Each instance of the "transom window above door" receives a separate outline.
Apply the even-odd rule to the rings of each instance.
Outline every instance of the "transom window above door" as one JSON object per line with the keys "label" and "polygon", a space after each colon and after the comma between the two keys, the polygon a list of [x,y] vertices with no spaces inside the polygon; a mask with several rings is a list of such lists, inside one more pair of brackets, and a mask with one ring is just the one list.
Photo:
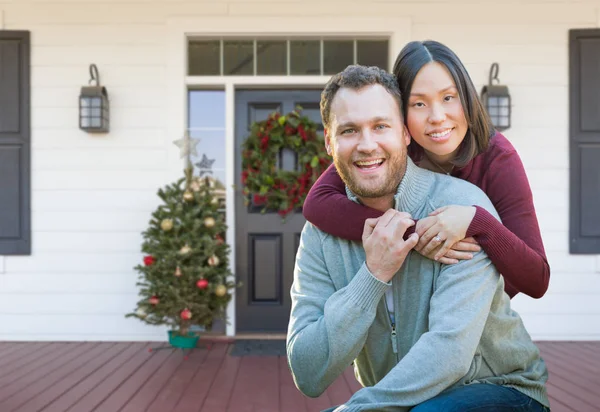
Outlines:
{"label": "transom window above door", "polygon": [[388,71],[389,57],[389,40],[380,38],[307,38],[309,37],[296,38],[189,38],[188,43],[188,75],[193,76],[284,76],[307,75],[332,75],[345,69],[348,65],[357,64],[380,67]]}

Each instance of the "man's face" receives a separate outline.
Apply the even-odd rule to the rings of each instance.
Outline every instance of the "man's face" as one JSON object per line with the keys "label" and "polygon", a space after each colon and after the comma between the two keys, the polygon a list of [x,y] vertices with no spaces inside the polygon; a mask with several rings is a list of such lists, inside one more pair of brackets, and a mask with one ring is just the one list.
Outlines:
{"label": "man's face", "polygon": [[395,194],[406,167],[407,146],[411,140],[403,123],[398,104],[392,95],[382,85],[376,84],[357,89],[341,88],[336,94],[331,105],[330,122],[325,138],[328,153],[333,157],[334,163],[342,179],[352,192],[361,198],[378,198]]}

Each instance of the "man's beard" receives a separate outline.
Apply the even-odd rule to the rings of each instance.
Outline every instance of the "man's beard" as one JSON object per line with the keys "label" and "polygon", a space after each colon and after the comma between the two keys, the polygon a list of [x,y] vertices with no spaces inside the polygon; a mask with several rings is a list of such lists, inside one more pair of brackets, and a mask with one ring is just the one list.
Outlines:
{"label": "man's beard", "polygon": [[396,193],[399,185],[403,177],[406,167],[406,155],[396,155],[385,160],[388,173],[381,178],[375,179],[370,179],[373,181],[362,181],[362,179],[353,177],[353,173],[351,168],[356,167],[353,163],[349,165],[339,160],[337,156],[333,156],[334,163],[339,175],[343,181],[348,187],[352,193],[359,197],[366,198],[377,198]]}

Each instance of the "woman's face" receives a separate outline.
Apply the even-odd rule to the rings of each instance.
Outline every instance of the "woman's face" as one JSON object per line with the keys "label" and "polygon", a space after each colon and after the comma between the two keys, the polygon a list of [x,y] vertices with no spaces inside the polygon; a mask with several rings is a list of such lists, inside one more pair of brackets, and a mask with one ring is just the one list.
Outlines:
{"label": "woman's face", "polygon": [[409,132],[413,139],[425,150],[426,154],[436,162],[442,164],[447,163],[455,157],[468,129],[467,123],[456,84],[445,66],[437,62],[432,62],[423,66],[415,78],[410,93],[408,104],[406,121]]}

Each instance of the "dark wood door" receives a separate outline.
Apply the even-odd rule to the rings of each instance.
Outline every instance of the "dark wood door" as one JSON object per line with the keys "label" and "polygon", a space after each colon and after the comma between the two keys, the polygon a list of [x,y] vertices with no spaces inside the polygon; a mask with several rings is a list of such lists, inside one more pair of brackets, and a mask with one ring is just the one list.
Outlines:
{"label": "dark wood door", "polygon": [[600,253],[600,95],[600,29],[579,29],[570,31],[569,53],[570,61],[570,177],[570,253],[581,253],[596,254]]}
{"label": "dark wood door", "polygon": [[236,332],[286,332],[291,305],[290,294],[295,257],[299,242],[300,234],[305,222],[302,213],[298,212],[288,215],[285,224],[275,210],[261,215],[262,207],[251,204],[245,206],[241,187],[241,145],[248,135],[250,126],[255,121],[265,120],[269,114],[276,111],[283,114],[290,112],[298,105],[303,106],[303,113],[321,126],[321,119],[319,110],[320,90],[238,90],[235,96],[236,164],[235,168],[236,200],[236,278],[244,284],[236,293]]}
{"label": "dark wood door", "polygon": [[0,255],[27,255],[31,253],[30,216],[30,87],[30,34],[26,31],[0,31]]}

